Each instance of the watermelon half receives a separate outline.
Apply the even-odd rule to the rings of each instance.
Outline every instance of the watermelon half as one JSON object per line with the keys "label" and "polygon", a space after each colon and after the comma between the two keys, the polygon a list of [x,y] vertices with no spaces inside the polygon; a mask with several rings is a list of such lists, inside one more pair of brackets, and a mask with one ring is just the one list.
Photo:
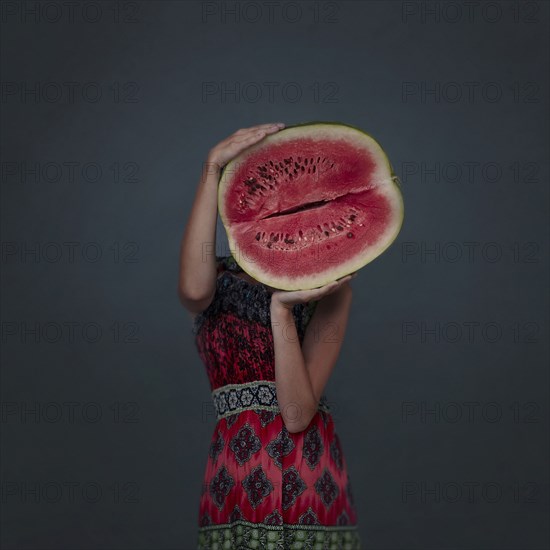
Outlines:
{"label": "watermelon half", "polygon": [[218,190],[218,210],[226,231],[231,252],[244,271],[261,283],[281,290],[295,290],[316,288],[360,269],[384,252],[396,238],[403,224],[404,206],[398,180],[384,151],[372,137],[359,129],[345,124],[326,122],[312,122],[288,127],[263,139],[227,164],[221,174]]}

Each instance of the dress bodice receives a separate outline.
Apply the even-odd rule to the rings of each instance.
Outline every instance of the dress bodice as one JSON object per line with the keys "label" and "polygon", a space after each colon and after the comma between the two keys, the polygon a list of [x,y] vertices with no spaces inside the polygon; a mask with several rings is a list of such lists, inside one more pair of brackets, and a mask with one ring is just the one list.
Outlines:
{"label": "dress bodice", "polygon": [[[217,258],[218,275],[214,298],[208,307],[194,318],[192,329],[199,354],[206,367],[212,390],[228,384],[239,384],[260,380],[275,380],[274,371],[274,356],[270,309],[271,295],[266,286],[260,283],[252,283],[236,275],[242,270],[231,255]],[[306,304],[296,304],[292,311],[300,344],[302,344],[307,326],[318,302],[313,301]]]}

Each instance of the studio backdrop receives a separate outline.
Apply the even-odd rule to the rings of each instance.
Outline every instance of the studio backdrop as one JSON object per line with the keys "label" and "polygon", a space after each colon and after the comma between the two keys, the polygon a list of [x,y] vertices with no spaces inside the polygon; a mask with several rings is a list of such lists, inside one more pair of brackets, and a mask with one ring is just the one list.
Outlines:
{"label": "studio backdrop", "polygon": [[[345,342],[326,391],[348,466],[362,541],[367,550],[540,550],[548,547],[548,438],[549,4],[541,1],[447,2],[417,1],[138,1],[42,2],[26,0],[1,2],[1,379],[1,548],[7,550],[167,550],[196,548],[199,497],[215,419],[208,380],[193,340],[191,316],[177,299],[180,243],[209,149],[238,129],[269,122],[337,121],[364,129],[380,142],[400,179],[405,205],[404,225],[395,243],[353,279],[353,301]],[[218,218],[215,249],[219,256],[229,254],[225,229]]]}

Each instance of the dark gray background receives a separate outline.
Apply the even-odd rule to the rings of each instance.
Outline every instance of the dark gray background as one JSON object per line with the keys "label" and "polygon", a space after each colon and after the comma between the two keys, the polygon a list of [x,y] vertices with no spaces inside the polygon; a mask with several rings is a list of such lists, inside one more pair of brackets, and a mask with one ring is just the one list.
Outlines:
{"label": "dark gray background", "polygon": [[[163,1],[129,3],[89,2],[70,13],[61,1],[37,15],[26,14],[18,2],[2,2],[1,74],[2,232],[2,549],[194,549],[200,490],[213,424],[208,381],[193,344],[190,319],[176,297],[179,245],[207,150],[238,128],[274,121],[336,120],[359,126],[380,140],[403,183],[406,221],[395,245],[355,278],[352,316],[340,359],[327,388],[352,480],[362,536],[368,550],[456,549],[467,550],[538,550],[548,547],[548,47],[548,2],[495,2],[484,12],[475,2],[471,16],[462,2],[301,2],[301,17],[289,2],[275,2],[272,19],[264,3],[239,3],[239,20],[211,2]],[[245,95],[202,94],[203,83],[240,85]],[[53,96],[55,86],[67,90],[66,82],[76,82],[77,96]],[[442,87],[440,98],[415,92],[423,84]],[[47,176],[21,175],[23,166],[38,164]],[[100,178],[80,173],[86,162],[103,169]],[[58,178],[53,171],[65,163],[78,163],[74,181],[65,167]],[[218,226],[218,252],[226,253],[224,227]],[[40,87],[41,96],[20,95],[25,88]],[[40,341],[22,331],[39,325]],[[93,343],[93,326],[101,326],[102,335]],[[421,490],[440,487],[439,499]],[[63,324],[77,322],[74,338]],[[272,102],[265,82],[276,83]],[[65,403],[76,402],[73,420]],[[68,242],[76,243],[74,260],[69,254]],[[115,179],[112,165],[120,166],[121,178]],[[440,178],[421,170],[439,168]],[[428,331],[441,328],[439,341]],[[37,246],[38,257],[23,251]],[[466,167],[477,167],[471,178]]]}

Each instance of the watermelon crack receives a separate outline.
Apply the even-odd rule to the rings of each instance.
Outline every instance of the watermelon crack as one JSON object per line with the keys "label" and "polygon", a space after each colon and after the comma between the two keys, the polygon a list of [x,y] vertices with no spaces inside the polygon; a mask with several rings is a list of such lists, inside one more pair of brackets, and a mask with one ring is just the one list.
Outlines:
{"label": "watermelon crack", "polygon": [[315,201],[308,203],[270,214],[256,220],[259,221],[275,217],[279,217],[317,208],[318,208],[328,203],[348,196],[357,194],[358,195],[373,191],[376,187],[369,187],[369,188],[350,191],[342,195],[335,196],[327,199]]}
{"label": "watermelon crack", "polygon": [[302,211],[316,208],[331,201],[329,200],[319,200],[321,201],[316,201],[302,205],[278,212],[268,215],[259,220],[264,220],[269,218],[291,214]]}

